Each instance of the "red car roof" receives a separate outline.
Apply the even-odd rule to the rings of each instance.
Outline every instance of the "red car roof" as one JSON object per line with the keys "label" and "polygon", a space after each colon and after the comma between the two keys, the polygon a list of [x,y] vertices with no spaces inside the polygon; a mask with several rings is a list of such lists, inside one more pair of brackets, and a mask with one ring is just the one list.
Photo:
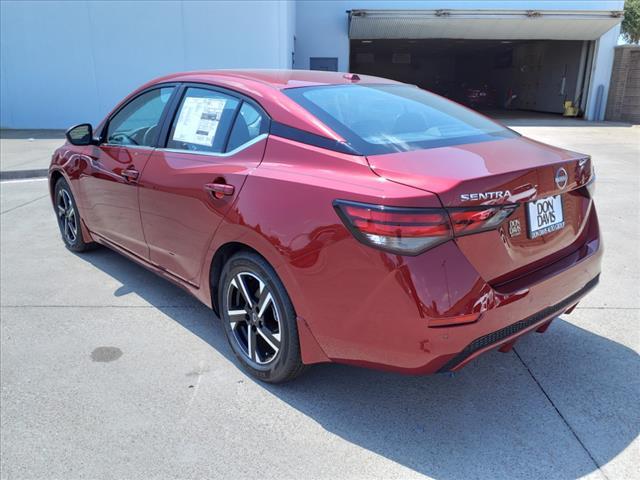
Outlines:
{"label": "red car roof", "polygon": [[358,80],[353,79],[353,74],[338,72],[302,70],[281,70],[261,69],[249,70],[238,69],[236,70],[215,70],[186,72],[173,74],[154,81],[193,81],[195,77],[203,81],[217,81],[222,77],[248,83],[258,82],[279,89],[319,85],[361,83],[399,83],[392,80],[366,75],[357,75]]}
{"label": "red car roof", "polygon": [[357,75],[357,80],[350,74],[342,72],[335,72],[300,70],[207,70],[177,73],[157,78],[147,83],[131,94],[128,98],[147,88],[160,83],[173,82],[189,82],[215,85],[237,91],[250,97],[259,103],[275,121],[318,135],[339,141],[344,141],[344,139],[297,103],[280,91],[287,88],[342,84],[385,84],[400,83],[392,80],[366,75]]}

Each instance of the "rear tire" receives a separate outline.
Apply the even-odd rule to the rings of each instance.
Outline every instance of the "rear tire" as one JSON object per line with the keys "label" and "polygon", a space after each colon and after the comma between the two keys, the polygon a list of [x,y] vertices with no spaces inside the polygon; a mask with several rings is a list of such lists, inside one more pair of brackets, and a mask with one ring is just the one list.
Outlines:
{"label": "rear tire", "polygon": [[236,357],[244,369],[253,376],[260,380],[271,383],[282,383],[292,380],[302,373],[305,367],[302,362],[297,327],[296,315],[288,294],[273,268],[258,254],[247,252],[239,252],[232,256],[223,267],[221,274],[218,293],[218,303],[227,339]]}
{"label": "rear tire", "polygon": [[55,184],[54,195],[54,205],[56,216],[64,244],[70,250],[76,252],[83,252],[95,248],[96,243],[85,243],[82,236],[81,220],[75,199],[67,182],[64,178],[60,178]]}

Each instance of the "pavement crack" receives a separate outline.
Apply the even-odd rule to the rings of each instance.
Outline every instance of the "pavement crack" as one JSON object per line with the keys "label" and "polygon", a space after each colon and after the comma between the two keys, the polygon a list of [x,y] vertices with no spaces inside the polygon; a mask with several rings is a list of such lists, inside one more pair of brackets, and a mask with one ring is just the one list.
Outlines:
{"label": "pavement crack", "polygon": [[24,203],[11,208],[4,211],[0,212],[0,216],[10,212],[33,203],[44,198],[49,197],[49,194],[46,194],[39,197]]}
{"label": "pavement crack", "polygon": [[599,471],[606,480],[610,480],[602,469],[600,465],[584,443],[580,438],[577,433],[556,405],[550,396],[535,376],[532,371],[520,355],[515,348],[511,348],[517,357],[546,398],[568,429]]}

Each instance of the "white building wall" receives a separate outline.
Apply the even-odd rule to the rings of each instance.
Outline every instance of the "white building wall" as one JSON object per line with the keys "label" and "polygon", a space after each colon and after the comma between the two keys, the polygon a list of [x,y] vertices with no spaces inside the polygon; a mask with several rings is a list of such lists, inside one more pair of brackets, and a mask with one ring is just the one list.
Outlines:
{"label": "white building wall", "polygon": [[[232,1],[147,0],[116,2],[95,0],[43,1],[1,0],[0,8],[0,126],[11,128],[64,128],[74,123],[85,121],[98,122],[114,104],[134,88],[154,77],[177,71],[220,68],[290,68],[294,49],[296,68],[309,68],[309,57],[337,57],[339,70],[347,71],[349,66],[348,9],[470,9],[621,10],[622,0],[589,1],[584,0],[546,1],[487,0],[482,2],[461,0],[436,1],[432,0],[393,1],[349,0],[316,1],[274,0]],[[597,86],[604,85],[603,113],[619,26],[599,38],[593,69],[587,112],[589,119],[594,115]]]}
{"label": "white building wall", "polygon": [[296,2],[293,0],[288,0],[279,3],[281,10],[284,14],[280,17],[284,19],[284,27],[281,29],[286,33],[279,38],[284,38],[284,47],[281,52],[282,58],[282,65],[287,66],[284,68],[293,68],[295,48],[296,16]]}
{"label": "white building wall", "polygon": [[[592,67],[592,73],[585,115],[586,119],[599,121],[604,119],[609,88],[614,57],[614,49],[617,44],[620,33],[620,26],[618,25],[600,37],[596,44],[595,56]],[[599,113],[596,112],[598,99],[597,98],[598,86],[603,85],[603,94],[600,103]]]}
{"label": "white building wall", "polygon": [[155,77],[178,71],[221,68],[290,68],[294,33],[295,5],[293,1],[274,0],[204,2],[172,0],[117,2],[86,0],[64,1],[4,1],[0,2],[0,59],[1,63],[0,126],[11,128],[65,128],[72,124],[87,121],[97,123],[121,99],[133,89]]}

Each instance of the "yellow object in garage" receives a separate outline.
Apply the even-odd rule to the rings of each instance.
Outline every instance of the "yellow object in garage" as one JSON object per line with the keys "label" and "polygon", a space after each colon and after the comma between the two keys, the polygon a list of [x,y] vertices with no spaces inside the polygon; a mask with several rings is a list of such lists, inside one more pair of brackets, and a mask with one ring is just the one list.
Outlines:
{"label": "yellow object in garage", "polygon": [[577,116],[579,112],[579,108],[578,107],[573,105],[572,101],[565,101],[564,104],[564,111],[563,116],[573,117]]}

